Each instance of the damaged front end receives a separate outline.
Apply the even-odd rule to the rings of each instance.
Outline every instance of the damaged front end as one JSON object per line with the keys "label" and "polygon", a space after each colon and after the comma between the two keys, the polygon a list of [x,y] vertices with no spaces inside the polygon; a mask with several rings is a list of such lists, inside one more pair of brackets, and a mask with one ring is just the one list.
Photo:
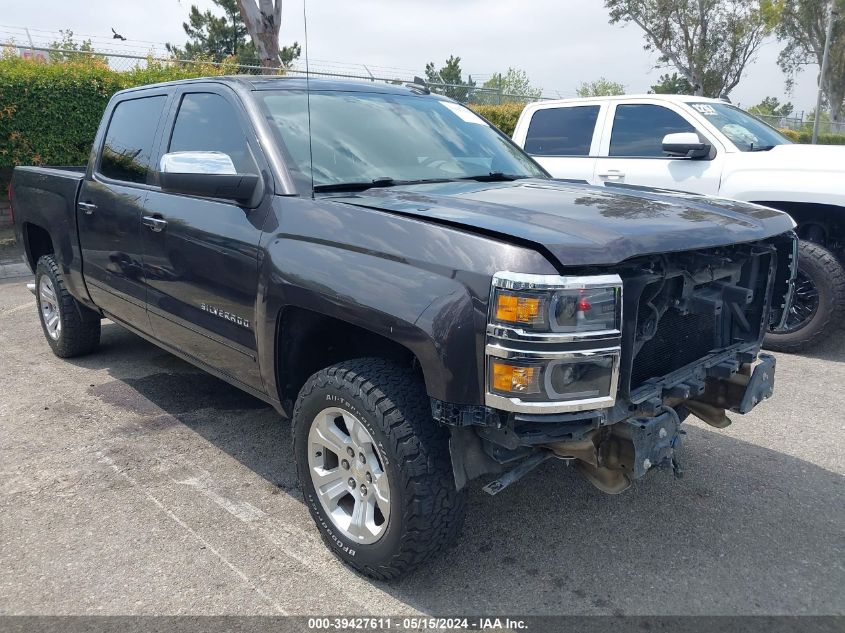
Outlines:
{"label": "damaged front end", "polygon": [[433,417],[452,428],[451,449],[457,487],[481,475],[503,474],[484,488],[493,495],[552,456],[570,462],[591,482],[605,492],[617,494],[654,467],[682,473],[678,455],[683,421],[690,413],[719,429],[731,424],[727,411],[743,414],[773,394],[775,358],[759,352],[764,333],[784,318],[796,270],[795,235],[789,233],[764,241],[632,259],[615,268],[612,275],[603,270],[582,270],[577,275],[561,277],[500,273],[493,278],[486,346],[486,406],[474,407],[432,401]]}

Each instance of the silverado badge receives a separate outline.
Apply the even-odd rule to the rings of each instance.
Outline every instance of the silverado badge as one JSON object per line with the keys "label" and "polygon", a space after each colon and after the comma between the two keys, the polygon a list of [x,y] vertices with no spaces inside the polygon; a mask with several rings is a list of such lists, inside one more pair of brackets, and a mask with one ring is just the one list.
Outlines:
{"label": "silverado badge", "polygon": [[209,305],[205,303],[201,303],[200,306],[202,310],[219,317],[237,324],[246,328],[250,327],[249,320],[214,306]]}

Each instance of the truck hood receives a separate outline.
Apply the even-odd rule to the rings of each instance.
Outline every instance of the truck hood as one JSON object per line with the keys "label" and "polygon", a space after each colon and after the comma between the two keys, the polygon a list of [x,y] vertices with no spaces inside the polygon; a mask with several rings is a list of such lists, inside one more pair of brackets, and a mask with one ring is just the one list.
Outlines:
{"label": "truck hood", "polygon": [[797,144],[785,144],[776,146],[769,150],[757,152],[742,152],[731,155],[739,167],[762,170],[797,172],[823,172],[831,174],[845,175],[845,146]]}
{"label": "truck hood", "polygon": [[788,215],[762,206],[722,199],[654,189],[621,187],[603,188],[551,180],[529,179],[500,183],[456,182],[373,189],[357,194],[330,197],[335,201],[435,221],[508,239],[530,242],[558,260],[561,266],[613,264],[640,255],[698,249],[763,239],[791,230],[795,225]]}

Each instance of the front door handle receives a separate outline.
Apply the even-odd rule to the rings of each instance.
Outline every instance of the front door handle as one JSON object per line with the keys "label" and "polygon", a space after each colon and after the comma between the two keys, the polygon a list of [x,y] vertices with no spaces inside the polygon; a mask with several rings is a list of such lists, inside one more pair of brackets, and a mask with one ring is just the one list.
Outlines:
{"label": "front door handle", "polygon": [[92,215],[97,208],[95,204],[88,202],[78,202],[77,204],[78,208],[82,209],[86,215]]}
{"label": "front door handle", "polygon": [[142,219],[142,223],[149,228],[154,232],[162,232],[165,228],[168,222],[160,217],[152,216],[144,216]]}
{"label": "front door handle", "polygon": [[597,177],[607,180],[620,180],[624,178],[625,174],[619,170],[610,169],[603,173],[599,173]]}

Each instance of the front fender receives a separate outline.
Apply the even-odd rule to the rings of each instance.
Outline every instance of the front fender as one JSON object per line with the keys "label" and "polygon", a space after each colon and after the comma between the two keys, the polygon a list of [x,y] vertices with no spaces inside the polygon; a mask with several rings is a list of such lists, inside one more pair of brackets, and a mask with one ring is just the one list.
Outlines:
{"label": "front fender", "polygon": [[737,171],[725,176],[720,189],[720,196],[745,201],[773,201],[810,203],[837,206],[845,206],[845,185],[842,181],[842,173],[828,170],[764,170],[746,169]]}
{"label": "front fender", "polygon": [[260,346],[262,368],[273,366],[276,344],[276,316],[286,307],[302,308],[346,322],[398,343],[413,353],[421,365],[429,395],[450,402],[478,402],[479,377],[476,356],[476,331],[483,331],[484,306],[475,306],[468,289],[456,281],[400,262],[377,258],[367,254],[306,242],[278,241],[270,250],[261,275],[259,292],[265,296],[266,311],[261,320],[262,339],[274,344]]}
{"label": "front fender", "polygon": [[274,353],[278,344],[276,329],[278,314],[288,306],[306,309],[355,325],[392,341],[411,351],[421,365],[429,396],[451,403],[483,404],[484,339],[491,278],[498,269],[553,274],[554,268],[541,256],[532,250],[440,225],[370,209],[323,200],[280,199],[263,241],[256,327],[260,328],[259,356],[266,386],[275,393]]}

